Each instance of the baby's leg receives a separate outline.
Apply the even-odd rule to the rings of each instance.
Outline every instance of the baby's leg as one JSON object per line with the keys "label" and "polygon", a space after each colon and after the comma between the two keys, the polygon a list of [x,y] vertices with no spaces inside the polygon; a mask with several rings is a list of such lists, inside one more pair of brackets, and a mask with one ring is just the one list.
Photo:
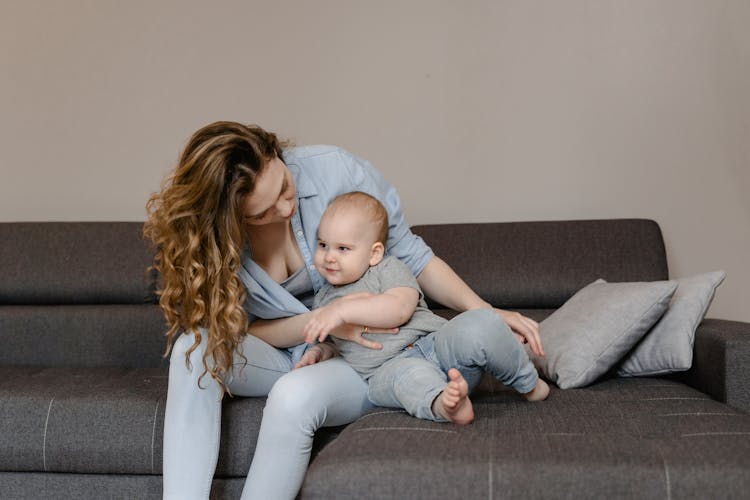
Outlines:
{"label": "baby's leg", "polygon": [[[462,399],[460,395],[461,390],[453,380],[447,384],[445,373],[434,363],[419,356],[413,356],[407,357],[401,356],[390,360],[381,366],[368,380],[368,397],[373,404],[380,406],[402,408],[415,417],[428,420],[439,421],[453,421],[446,413],[435,412],[435,403],[442,398],[444,394],[451,408],[455,408]],[[467,400],[468,388],[465,388],[463,398]],[[442,409],[441,403],[437,406]],[[448,393],[444,392],[450,387]]]}
{"label": "baby's leg", "polygon": [[542,401],[546,399],[549,395],[550,389],[548,385],[545,381],[540,378],[539,377],[537,383],[533,390],[523,395],[528,401],[533,402]]}
{"label": "baby's leg", "polygon": [[468,384],[459,371],[452,367],[448,373],[449,381],[445,388],[434,401],[432,405],[433,414],[439,415],[453,423],[463,425],[471,423],[474,419],[474,415],[473,406],[468,396],[469,392]]}
{"label": "baby's leg", "polygon": [[527,396],[528,400],[540,400],[546,398],[549,391],[547,384],[540,380],[535,368],[521,345],[506,323],[495,313],[487,308],[465,312],[455,317],[440,329],[433,333],[435,357],[442,368],[446,370],[453,367],[457,368],[468,380],[476,378],[476,370],[488,371],[504,384]]}

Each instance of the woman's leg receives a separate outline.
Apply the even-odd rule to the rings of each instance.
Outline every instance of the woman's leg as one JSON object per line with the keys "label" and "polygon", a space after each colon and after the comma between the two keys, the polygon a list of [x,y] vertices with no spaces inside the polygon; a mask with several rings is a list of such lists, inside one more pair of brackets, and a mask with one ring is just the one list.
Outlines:
{"label": "woman's leg", "polygon": [[367,397],[367,383],[340,357],[294,370],[278,379],[268,396],[255,452],[242,495],[242,500],[253,499],[271,500],[295,498],[301,486],[309,462],[314,432],[320,427],[341,425],[351,422],[372,406]]}
{"label": "woman's leg", "polygon": [[490,309],[479,309],[466,312],[457,316],[431,335],[434,351],[434,358],[445,372],[452,368],[457,368],[468,382],[470,389],[476,387],[481,377],[482,371],[487,371],[503,383],[524,394],[533,390],[537,383],[538,377],[536,370],[519,342],[506,323]]}
{"label": "woman's leg", "polygon": [[[221,387],[208,373],[200,380],[200,389],[197,382],[204,370],[202,359],[206,348],[206,333],[202,332],[203,340],[190,356],[191,369],[186,366],[185,355],[195,341],[194,334],[183,333],[173,345],[170,363],[167,401],[165,413],[163,464],[164,499],[208,499],[218,456],[221,412]],[[248,335],[243,342],[243,349],[249,363],[243,370],[231,377],[228,384],[233,393],[240,395],[266,395],[275,381],[292,367],[290,357],[286,351],[277,349],[254,337]]]}

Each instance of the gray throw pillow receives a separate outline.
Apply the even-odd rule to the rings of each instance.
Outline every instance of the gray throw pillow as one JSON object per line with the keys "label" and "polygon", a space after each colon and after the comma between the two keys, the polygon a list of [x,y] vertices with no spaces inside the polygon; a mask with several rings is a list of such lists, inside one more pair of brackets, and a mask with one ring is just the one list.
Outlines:
{"label": "gray throw pillow", "polygon": [[677,280],[678,287],[665,314],[625,358],[616,373],[621,376],[636,376],[655,375],[687,370],[692,364],[694,339],[695,331],[705,315],[712,301],[718,286],[722,283],[726,276],[724,270],[707,273]]}
{"label": "gray throw pillow", "polygon": [[540,335],[546,356],[540,357],[533,354],[527,346],[527,352],[542,376],[564,389],[582,387],[590,384],[617,364],[664,313],[677,286],[675,281],[608,283],[603,280],[598,280],[580,290],[549,317],[540,323]]}

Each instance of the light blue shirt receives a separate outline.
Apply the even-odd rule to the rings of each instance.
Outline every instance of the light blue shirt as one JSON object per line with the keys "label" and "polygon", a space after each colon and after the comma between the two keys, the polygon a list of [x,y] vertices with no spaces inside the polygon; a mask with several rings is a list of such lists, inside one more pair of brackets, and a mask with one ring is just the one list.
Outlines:
{"label": "light blue shirt", "polygon": [[[295,182],[298,208],[291,220],[294,233],[316,293],[325,283],[313,264],[313,257],[317,244],[317,232],[321,217],[328,204],[338,195],[353,191],[362,191],[375,197],[385,206],[389,217],[389,235],[386,247],[388,254],[397,257],[407,265],[415,276],[419,275],[434,254],[421,238],[412,233],[404,218],[399,197],[396,191],[369,162],[356,157],[343,149],[331,146],[309,146],[288,149],[283,152],[283,159],[290,170]],[[268,275],[251,257],[251,250],[248,246],[244,253],[239,275],[247,290],[245,307],[250,323],[256,319],[276,319],[304,313],[310,310]]]}

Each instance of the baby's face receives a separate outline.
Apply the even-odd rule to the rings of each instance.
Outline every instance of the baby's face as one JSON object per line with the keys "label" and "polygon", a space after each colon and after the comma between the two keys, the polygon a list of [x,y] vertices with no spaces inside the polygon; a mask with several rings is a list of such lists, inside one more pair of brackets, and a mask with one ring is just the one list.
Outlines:
{"label": "baby's face", "polygon": [[373,255],[373,247],[376,242],[376,230],[368,219],[354,210],[337,210],[333,212],[327,211],[322,218],[318,231],[318,242],[314,259],[314,263],[319,273],[330,283],[334,285],[342,285],[351,283],[362,277],[369,267],[377,263]]}

